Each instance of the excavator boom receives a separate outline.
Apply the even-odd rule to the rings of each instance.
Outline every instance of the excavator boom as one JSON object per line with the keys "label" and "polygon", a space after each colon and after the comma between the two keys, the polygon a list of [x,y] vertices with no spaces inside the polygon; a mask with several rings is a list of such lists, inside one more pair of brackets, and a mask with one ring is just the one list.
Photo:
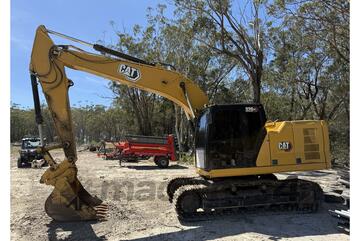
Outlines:
{"label": "excavator boom", "polygon": [[[68,90],[74,83],[66,77],[65,67],[90,73],[131,87],[135,87],[165,97],[182,107],[189,120],[196,117],[208,102],[206,94],[194,83],[179,73],[169,69],[169,65],[165,66],[158,64],[153,64],[96,44],[90,44],[47,29],[43,26],[38,26],[32,50],[30,68],[37,122],[39,126],[40,136],[42,119],[37,88],[37,79],[41,86],[55,125],[56,132],[61,141],[59,145],[43,147],[38,151],[45,153],[45,158],[50,165],[50,167],[41,178],[41,182],[55,186],[54,190],[46,202],[45,208],[48,215],[57,220],[65,221],[70,220],[83,220],[96,219],[106,207],[101,206],[102,201],[96,197],[92,197],[83,187],[77,178],[77,169],[75,163],[77,159],[76,148],[69,101]],[[48,33],[58,35],[85,44],[102,53],[101,55],[90,53],[70,45],[55,45]],[[58,164],[51,157],[49,150],[60,147],[64,149],[65,160]]]}

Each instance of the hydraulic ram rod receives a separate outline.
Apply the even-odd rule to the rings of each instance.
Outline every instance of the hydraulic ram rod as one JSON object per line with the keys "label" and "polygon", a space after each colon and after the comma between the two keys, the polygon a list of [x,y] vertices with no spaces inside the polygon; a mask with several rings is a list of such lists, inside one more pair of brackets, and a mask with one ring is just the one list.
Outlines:
{"label": "hydraulic ram rod", "polygon": [[[52,30],[46,29],[47,32],[54,35],[67,39],[71,41],[77,42],[84,45],[91,47],[95,50],[100,52],[110,54],[118,57],[124,59],[138,63],[144,64],[152,66],[156,66],[155,65],[154,63],[150,63],[141,59],[128,55],[112,49],[106,47],[98,44],[93,44],[76,38],[57,32]],[[171,66],[172,65],[167,64],[167,65]]]}
{"label": "hydraulic ram rod", "polygon": [[44,146],[44,142],[42,129],[43,117],[42,118],[40,103],[38,90],[37,83],[37,79],[36,75],[32,74],[31,75],[31,82],[33,95],[35,114],[35,119],[38,126],[39,134],[41,145],[42,146]]}

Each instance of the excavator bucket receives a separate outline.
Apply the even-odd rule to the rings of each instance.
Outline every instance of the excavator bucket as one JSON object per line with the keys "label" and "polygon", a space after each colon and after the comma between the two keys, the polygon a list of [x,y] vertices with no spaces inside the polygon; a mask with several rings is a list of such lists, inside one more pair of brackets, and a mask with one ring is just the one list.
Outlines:
{"label": "excavator bucket", "polygon": [[44,173],[40,181],[49,185],[53,185],[55,188],[45,202],[45,211],[50,217],[57,221],[75,221],[98,220],[106,219],[108,207],[98,198],[89,194],[84,188],[77,178],[77,169],[75,164],[71,163],[66,160],[62,161],[54,171],[50,168]]}

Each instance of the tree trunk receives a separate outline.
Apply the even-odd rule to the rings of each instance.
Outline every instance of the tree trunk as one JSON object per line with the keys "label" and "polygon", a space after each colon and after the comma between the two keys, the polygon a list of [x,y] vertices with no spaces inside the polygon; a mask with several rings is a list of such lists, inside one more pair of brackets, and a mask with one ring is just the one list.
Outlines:
{"label": "tree trunk", "polygon": [[181,140],[182,139],[181,136],[180,131],[181,125],[180,118],[181,120],[181,115],[179,115],[179,108],[174,102],[173,107],[174,105],[175,121],[175,132],[178,142],[179,147],[179,151],[182,152],[183,150]]}
{"label": "tree trunk", "polygon": [[255,77],[251,77],[250,80],[252,85],[253,93],[253,102],[256,104],[260,104],[261,102],[260,96],[261,94],[261,76],[257,76]]}

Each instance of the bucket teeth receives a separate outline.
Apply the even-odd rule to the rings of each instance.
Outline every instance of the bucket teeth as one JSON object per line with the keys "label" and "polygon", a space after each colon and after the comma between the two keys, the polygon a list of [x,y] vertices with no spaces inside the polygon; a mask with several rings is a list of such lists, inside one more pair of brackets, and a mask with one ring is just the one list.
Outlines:
{"label": "bucket teeth", "polygon": [[100,204],[93,207],[96,208],[107,208],[108,210],[108,205],[103,203]]}
{"label": "bucket teeth", "polygon": [[108,216],[108,212],[109,208],[107,204],[102,204],[98,205],[94,207],[93,207],[96,212],[96,215],[99,220],[106,220]]}
{"label": "bucket teeth", "polygon": [[108,205],[103,203],[100,204],[94,207],[95,208],[107,208],[108,210]]}
{"label": "bucket teeth", "polygon": [[95,207],[93,208],[97,211],[108,211],[108,208],[104,207]]}

